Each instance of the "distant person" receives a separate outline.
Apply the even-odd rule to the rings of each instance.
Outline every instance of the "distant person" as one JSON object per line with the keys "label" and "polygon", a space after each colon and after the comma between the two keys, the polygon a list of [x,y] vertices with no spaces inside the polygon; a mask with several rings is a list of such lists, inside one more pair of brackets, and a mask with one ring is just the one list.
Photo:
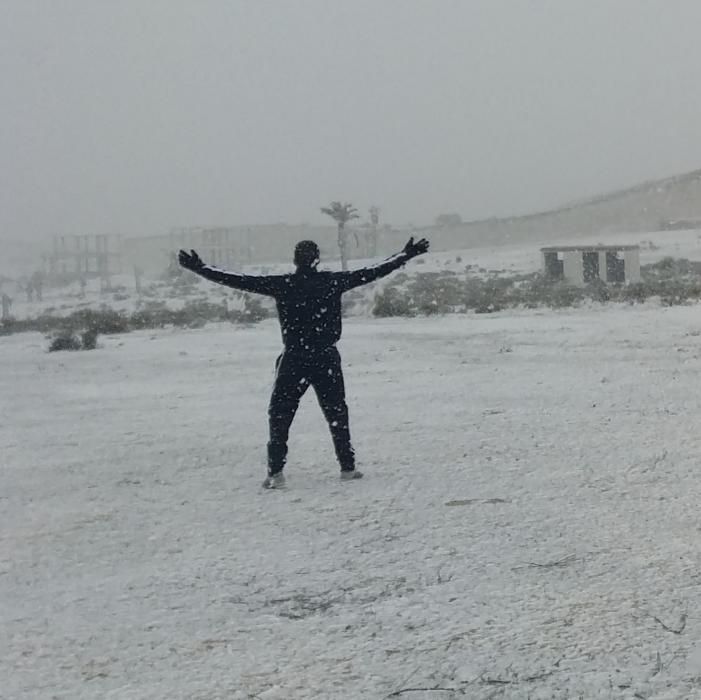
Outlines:
{"label": "distant person", "polygon": [[317,271],[320,258],[319,248],[314,241],[301,241],[296,245],[294,253],[295,273],[264,276],[241,275],[220,270],[205,264],[193,249],[190,253],[180,250],[179,264],[207,279],[239,290],[267,295],[275,299],[282,332],[284,350],[277,359],[275,382],[269,406],[268,476],[263,483],[264,488],[281,488],[285,482],[283,471],[287,459],[289,430],[301,399],[309,386],[313,387],[330,429],[343,480],[361,479],[362,473],[355,469],[355,457],[351,442],[342,368],[340,355],[336,347],[342,331],[341,298],[343,293],[387,275],[402,266],[409,260],[428,251],[429,242],[423,239],[415,243],[412,237],[402,251],[378,265],[348,272]]}

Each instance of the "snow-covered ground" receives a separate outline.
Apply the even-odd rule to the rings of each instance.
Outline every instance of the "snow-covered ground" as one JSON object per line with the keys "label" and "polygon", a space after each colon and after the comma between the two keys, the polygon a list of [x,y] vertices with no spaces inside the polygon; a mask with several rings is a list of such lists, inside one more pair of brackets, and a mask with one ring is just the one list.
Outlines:
{"label": "snow-covered ground", "polygon": [[101,338],[98,351],[47,354],[42,336],[23,334],[0,338],[0,615],[0,697],[7,700],[379,699],[392,695],[409,700],[467,698],[649,698],[675,700],[701,697],[701,569],[700,538],[701,308],[648,305],[403,320],[350,319],[342,343],[354,439],[365,480],[339,483],[327,430],[311,395],[306,397],[293,428],[287,492],[263,492],[265,412],[280,337],[274,320],[250,328],[221,323],[198,330],[143,332]]}

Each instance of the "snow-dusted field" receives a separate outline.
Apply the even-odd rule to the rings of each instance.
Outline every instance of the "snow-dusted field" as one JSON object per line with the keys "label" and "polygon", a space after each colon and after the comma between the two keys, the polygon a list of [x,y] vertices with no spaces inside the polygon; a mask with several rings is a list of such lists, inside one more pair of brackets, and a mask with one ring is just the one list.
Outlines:
{"label": "snow-dusted field", "polygon": [[174,700],[406,698],[651,698],[672,700],[701,697],[701,464],[701,307],[660,308],[653,305],[404,320],[351,319],[342,342],[354,439],[365,480],[340,484],[324,423],[310,393],[293,427],[287,492],[262,492],[267,399],[280,335],[273,320],[251,328],[221,324],[194,331],[162,331],[103,337],[98,351],[46,354],[44,338],[30,333],[0,338],[0,614],[0,697],[7,700],[147,699]]}

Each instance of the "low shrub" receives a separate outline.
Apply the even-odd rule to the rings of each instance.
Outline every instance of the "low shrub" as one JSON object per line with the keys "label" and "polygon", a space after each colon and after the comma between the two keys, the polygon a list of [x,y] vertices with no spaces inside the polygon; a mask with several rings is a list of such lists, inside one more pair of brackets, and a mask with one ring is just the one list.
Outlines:
{"label": "low shrub", "polygon": [[129,329],[129,320],[126,314],[121,313],[107,307],[103,307],[98,310],[90,309],[89,308],[76,311],[64,318],[63,325],[68,328],[79,329],[89,329],[101,334],[111,334],[127,332]]}
{"label": "low shrub", "polygon": [[49,352],[64,351],[76,351],[82,348],[81,340],[72,330],[62,330],[50,339]]}
{"label": "low shrub", "polygon": [[81,348],[84,350],[91,350],[96,349],[97,345],[98,332],[94,329],[89,329],[82,332],[80,337],[81,341]]}
{"label": "low shrub", "polygon": [[372,312],[375,317],[414,316],[409,300],[406,296],[401,294],[400,290],[393,286],[389,286],[376,295]]}

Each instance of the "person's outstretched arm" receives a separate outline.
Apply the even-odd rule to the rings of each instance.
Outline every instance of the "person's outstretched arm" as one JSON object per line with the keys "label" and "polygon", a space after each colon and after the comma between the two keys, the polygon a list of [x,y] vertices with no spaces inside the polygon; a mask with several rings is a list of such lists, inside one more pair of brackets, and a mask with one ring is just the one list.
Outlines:
{"label": "person's outstretched arm", "polygon": [[389,274],[402,266],[409,260],[428,251],[429,247],[429,243],[427,239],[422,239],[416,242],[411,237],[401,252],[396,254],[379,264],[369,267],[363,268],[349,272],[339,273],[342,281],[342,285],[345,291],[374,281]]}
{"label": "person's outstretched arm", "polygon": [[183,250],[179,250],[179,265],[211,281],[243,291],[275,296],[277,288],[276,282],[278,278],[274,276],[261,276],[243,275],[221,270],[212,266],[205,264],[196,252],[192,249],[189,254]]}

